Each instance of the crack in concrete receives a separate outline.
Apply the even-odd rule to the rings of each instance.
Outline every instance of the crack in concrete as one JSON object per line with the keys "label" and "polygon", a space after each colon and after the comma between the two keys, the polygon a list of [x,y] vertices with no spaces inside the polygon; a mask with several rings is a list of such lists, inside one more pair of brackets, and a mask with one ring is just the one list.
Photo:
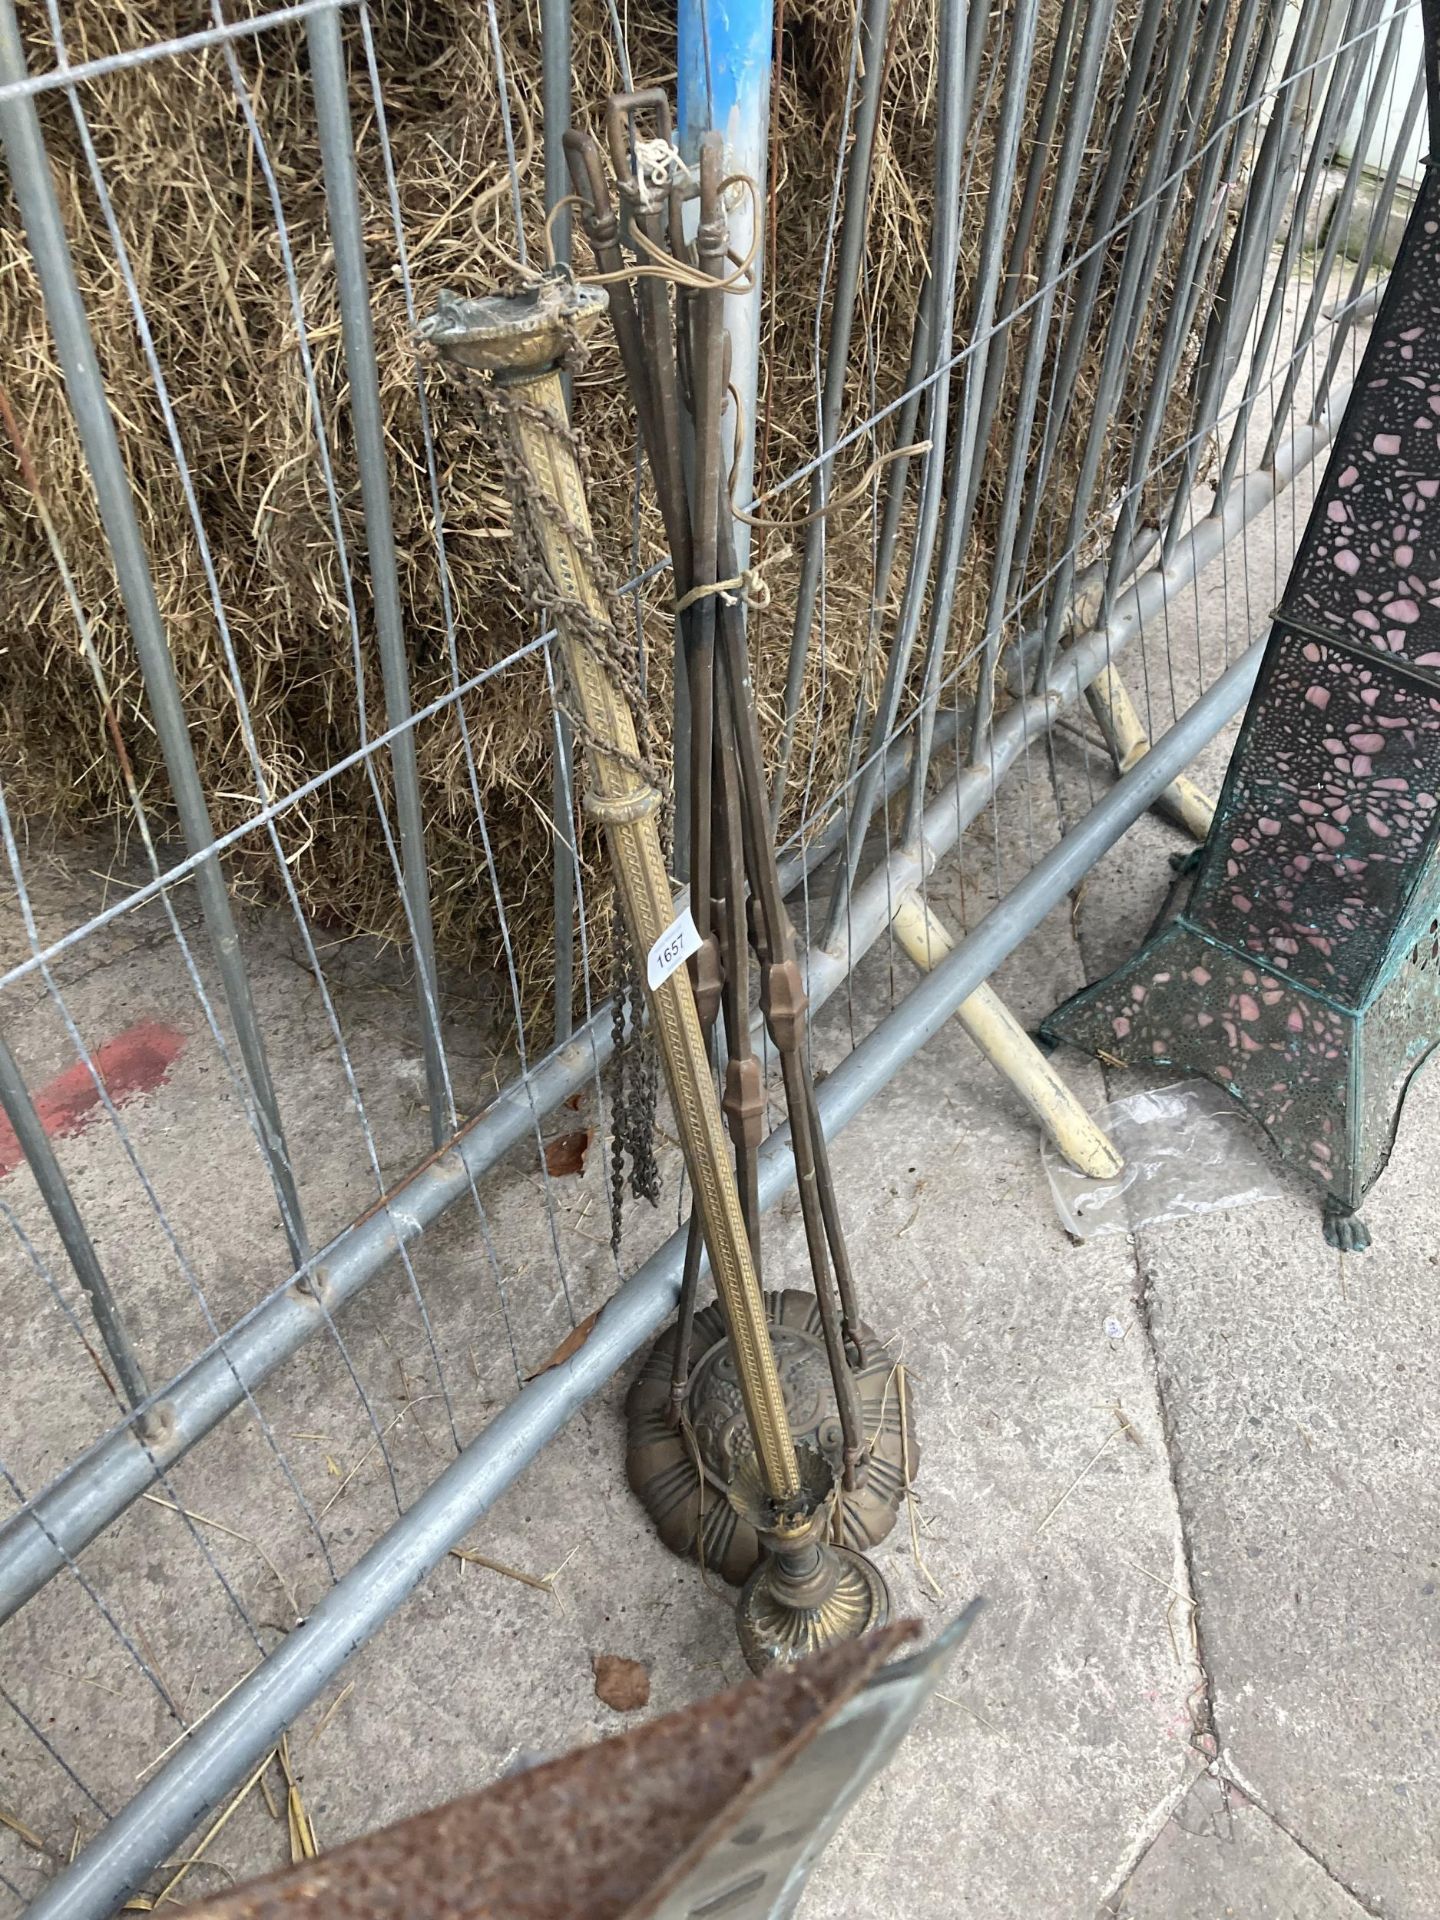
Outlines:
{"label": "crack in concrete", "polygon": [[[1179,1478],[1179,1440],[1166,1394],[1152,1315],[1151,1275],[1145,1256],[1143,1232],[1134,1231],[1129,1235],[1134,1276],[1133,1300],[1165,1453],[1166,1470],[1175,1512],[1179,1587],[1189,1609],[1190,1659],[1197,1678],[1185,1702],[1192,1726],[1188,1744],[1205,1767],[1213,1765],[1220,1748],[1216,1726],[1213,1688],[1205,1655],[1190,1533]],[[1188,1771],[1179,1784],[1148,1815],[1099,1906],[1101,1916],[1117,1913],[1115,1905],[1193,1786],[1196,1774]],[[1071,895],[1070,927],[1084,979],[1090,976],[1081,911],[1084,881]],[[1049,763],[1052,788],[1063,831],[1064,809],[1053,752]],[[1110,1069],[1100,1063],[1107,1098],[1115,1097]]]}
{"label": "crack in concrete", "polygon": [[1122,1910],[1116,1903],[1121,1900],[1138,1870],[1194,1786],[1199,1770],[1187,1770],[1181,1780],[1146,1814],[1122,1862],[1100,1898],[1096,1920],[1118,1920]]}
{"label": "crack in concrete", "polygon": [[1252,1784],[1243,1777],[1228,1752],[1222,1746],[1210,1770],[1228,1791],[1237,1792],[1281,1834],[1323,1872],[1329,1881],[1371,1920],[1388,1920],[1385,1910],[1364,1896],[1330,1865],[1323,1855],[1279,1816]]}
{"label": "crack in concrete", "polygon": [[[1370,1920],[1388,1920],[1383,1909],[1364,1898],[1308,1841],[1292,1829],[1241,1775],[1219,1738],[1213,1683],[1205,1654],[1201,1613],[1187,1513],[1180,1482],[1180,1443],[1164,1384],[1160,1353],[1152,1316],[1152,1275],[1145,1254],[1145,1234],[1142,1229],[1130,1233],[1135,1279],[1134,1306],[1159,1414],[1169,1482],[1174,1500],[1184,1592],[1190,1604],[1193,1658],[1201,1679],[1187,1702],[1192,1721],[1191,1747],[1227,1792],[1238,1792]],[[1196,1776],[1191,1774],[1147,1815],[1115,1880],[1103,1895],[1098,1913],[1103,1917],[1119,1914],[1118,1901],[1194,1785]],[[1080,915],[1085,882],[1072,892],[1070,925],[1085,978],[1089,978],[1085,938]],[[1064,816],[1053,755],[1050,770],[1057,808]],[[1108,1099],[1116,1096],[1109,1068],[1100,1063]]]}
{"label": "crack in concrete", "polygon": [[1165,1389],[1158,1346],[1152,1319],[1152,1279],[1145,1257],[1143,1232],[1131,1234],[1136,1279],[1135,1312],[1150,1370],[1155,1400],[1159,1413],[1169,1481],[1174,1501],[1178,1534],[1177,1550],[1183,1575],[1183,1590],[1189,1605],[1193,1663],[1200,1677],[1187,1702],[1192,1722],[1191,1745],[1208,1765],[1222,1750],[1216,1722],[1213,1686],[1204,1647],[1204,1638],[1190,1530],[1180,1482],[1180,1448],[1176,1425]]}
{"label": "crack in concrete", "polygon": [[1121,1912],[1117,1904],[1150,1852],[1194,1786],[1200,1765],[1212,1769],[1220,1750],[1215,1719],[1214,1694],[1204,1650],[1191,1544],[1178,1476],[1179,1446],[1163,1383],[1151,1313],[1150,1275],[1143,1257],[1143,1239],[1140,1233],[1130,1234],[1135,1279],[1134,1306],[1159,1419],[1168,1479],[1174,1504],[1181,1590],[1190,1610],[1191,1664],[1199,1677],[1186,1698],[1186,1708],[1191,1720],[1190,1746],[1199,1763],[1148,1815],[1102,1900],[1097,1913],[1104,1920]]}
{"label": "crack in concrete", "polygon": [[[1135,1278],[1133,1298],[1165,1452],[1167,1475],[1174,1504],[1181,1589],[1190,1611],[1191,1658],[1199,1678],[1185,1702],[1193,1725],[1189,1743],[1208,1766],[1221,1749],[1215,1722],[1213,1690],[1204,1651],[1200,1611],[1189,1528],[1179,1480],[1179,1446],[1176,1425],[1168,1403],[1152,1319],[1151,1273],[1146,1261],[1143,1230],[1133,1230],[1129,1236]],[[1090,977],[1085,934],[1080,912],[1085,882],[1071,893],[1070,927],[1084,979]],[[1052,789],[1063,831],[1065,814],[1053,752],[1049,763]],[[1100,1062],[1107,1098],[1115,1098],[1110,1069]]]}

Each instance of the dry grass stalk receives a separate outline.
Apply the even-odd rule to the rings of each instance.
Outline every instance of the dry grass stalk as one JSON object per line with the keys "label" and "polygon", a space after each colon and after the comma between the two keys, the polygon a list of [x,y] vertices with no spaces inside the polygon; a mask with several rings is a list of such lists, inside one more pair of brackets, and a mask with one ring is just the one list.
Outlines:
{"label": "dry grass stalk", "polygon": [[1113,1407],[1112,1412],[1118,1424],[1111,1429],[1101,1443],[1047,1511],[1034,1530],[1034,1537],[1038,1538],[1046,1529],[1058,1511],[1081,1484],[1104,1453],[1115,1440],[1132,1432],[1132,1425],[1121,1409]]}
{"label": "dry grass stalk", "polygon": [[255,1538],[229,1525],[194,1511],[184,1509],[152,1492],[146,1492],[142,1497],[148,1502],[188,1520],[193,1524],[205,1527],[238,1541],[247,1546],[263,1561],[276,1582],[292,1616],[298,1618],[301,1611],[295,1591],[266,1548]]}
{"label": "dry grass stalk", "polygon": [[404,1420],[415,1404],[444,1397],[437,1391],[411,1396],[378,1432],[343,1478],[320,1512],[319,1518],[324,1519],[346,1491],[356,1476],[382,1447],[385,1440]]}
{"label": "dry grass stalk", "polygon": [[53,1857],[54,1849],[21,1819],[0,1806],[0,1825],[14,1833],[25,1846],[36,1852]]}
{"label": "dry grass stalk", "polygon": [[208,1849],[255,1789],[261,1777],[276,1756],[273,1749],[252,1773],[205,1832],[191,1854],[178,1864],[176,1870],[147,1907],[143,1896],[137,1896],[127,1903],[125,1910],[155,1910],[174,1898],[175,1889],[194,1867],[200,1864],[215,1864],[205,1860]]}
{"label": "dry grass stalk", "polygon": [[306,1742],[307,1749],[314,1746],[336,1713],[353,1691],[356,1683],[351,1679],[331,1703],[309,1736]]}
{"label": "dry grass stalk", "polygon": [[580,1549],[576,1547],[571,1549],[555,1569],[545,1576],[537,1576],[469,1549],[452,1548],[449,1553],[463,1565],[475,1565],[554,1597],[564,1613],[564,1603],[556,1583]]}
{"label": "dry grass stalk", "polygon": [[286,1811],[292,1865],[317,1857],[319,1850],[312,1820],[305,1806],[298,1781],[291,1764],[288,1733],[282,1735],[275,1753],[286,1787]]}

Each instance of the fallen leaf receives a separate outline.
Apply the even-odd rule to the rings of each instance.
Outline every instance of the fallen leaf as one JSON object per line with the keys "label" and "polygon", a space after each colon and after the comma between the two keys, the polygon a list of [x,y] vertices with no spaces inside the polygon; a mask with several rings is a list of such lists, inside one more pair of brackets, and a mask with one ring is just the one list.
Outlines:
{"label": "fallen leaf", "polygon": [[599,1316],[598,1308],[576,1325],[542,1365],[526,1376],[527,1383],[566,1361],[582,1347],[592,1331]]}
{"label": "fallen leaf", "polygon": [[594,1137],[594,1128],[586,1127],[555,1136],[545,1147],[544,1155],[546,1171],[553,1176],[577,1175],[583,1172],[587,1151]]}
{"label": "fallen leaf", "polygon": [[592,1657],[596,1696],[604,1704],[618,1712],[636,1711],[648,1705],[650,1694],[649,1670],[642,1662],[613,1654],[599,1654]]}

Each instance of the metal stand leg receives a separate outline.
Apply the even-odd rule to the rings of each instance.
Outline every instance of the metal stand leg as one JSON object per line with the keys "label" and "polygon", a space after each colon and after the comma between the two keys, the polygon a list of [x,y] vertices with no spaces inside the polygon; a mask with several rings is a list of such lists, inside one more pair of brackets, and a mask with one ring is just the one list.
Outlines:
{"label": "metal stand leg", "polygon": [[[1114,1178],[1124,1165],[1119,1155],[1033,1040],[988,983],[965,1000],[955,1015],[984,1056],[1008,1081],[1072,1165],[1090,1178]],[[893,922],[894,933],[904,952],[922,972],[928,972],[953,950],[954,941],[933,912],[914,892],[902,898]]]}
{"label": "metal stand leg", "polygon": [[[1086,698],[1121,774],[1126,773],[1150,748],[1149,734],[1115,668],[1107,667],[1086,691]],[[1186,777],[1180,776],[1157,798],[1156,809],[1171,818],[1198,842],[1203,844],[1214,821],[1215,803]]]}

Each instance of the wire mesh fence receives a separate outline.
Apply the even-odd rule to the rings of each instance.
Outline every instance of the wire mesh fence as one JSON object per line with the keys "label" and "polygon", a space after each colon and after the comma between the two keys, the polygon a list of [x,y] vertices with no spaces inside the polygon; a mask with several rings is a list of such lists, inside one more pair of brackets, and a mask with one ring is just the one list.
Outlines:
{"label": "wire mesh fence", "polygon": [[[608,898],[578,811],[552,638],[507,574],[508,523],[484,446],[409,336],[447,274],[477,288],[542,256],[546,195],[535,158],[566,109],[555,35],[491,2],[466,25],[412,8],[406,58],[486,76],[488,151],[471,151],[461,115],[416,131],[423,85],[398,86],[394,22],[339,0],[120,36],[87,11],[0,1],[0,116],[14,223],[8,273],[20,347],[0,389],[9,569],[3,613],[11,730],[0,818],[10,893],[0,977],[0,1205],[8,1235],[0,1629],[5,1641],[0,1873],[15,1906],[74,1916],[201,1892],[216,1814],[266,1793],[272,1753],[349,1657],[663,1319],[678,1290],[685,1194],[662,1108],[660,1209],[629,1208],[615,1252],[605,1164],[611,1122]],[[1304,478],[1339,415],[1391,245],[1425,99],[1410,5],[1071,1],[1004,14],[868,2],[821,51],[840,58],[786,173],[786,122],[819,42],[803,11],[780,38],[768,205],[772,234],[807,200],[807,310],[762,310],[771,385],[753,398],[755,557],[771,599],[751,612],[786,879],[818,1009],[826,1126],[849,1120],[1143,808],[1115,788],[1115,706],[1081,696],[1122,677],[1165,785],[1237,711],[1303,519]],[[600,528],[618,557],[656,709],[669,709],[668,577],[611,369],[577,380],[576,415],[607,449]],[[588,98],[666,71],[666,28],[611,8],[576,21]],[[914,897],[963,922],[957,961],[916,989],[895,916]],[[207,102],[206,138],[181,137],[177,88]],[[925,178],[880,165],[906,122]],[[422,223],[415,176],[430,163],[447,220]],[[158,308],[165,279],[190,254],[194,297]],[[780,1134],[765,1149],[762,1195],[786,1186]],[[274,331],[256,342],[248,303],[263,282]],[[38,804],[50,761],[79,798]],[[454,1649],[439,1626],[422,1650],[431,1667]],[[215,180],[245,216],[214,220]]]}

